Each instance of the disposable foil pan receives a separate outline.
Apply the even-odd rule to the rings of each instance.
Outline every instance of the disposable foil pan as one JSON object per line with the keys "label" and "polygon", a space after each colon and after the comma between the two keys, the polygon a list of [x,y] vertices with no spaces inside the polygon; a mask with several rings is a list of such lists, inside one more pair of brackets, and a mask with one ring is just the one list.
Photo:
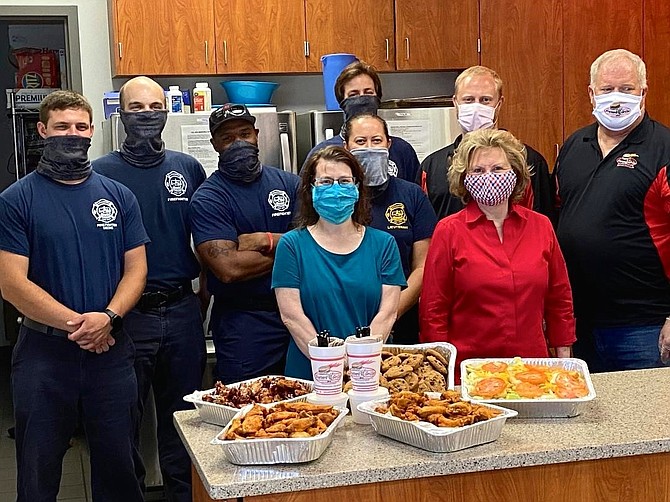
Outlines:
{"label": "disposable foil pan", "polygon": [[476,396],[470,396],[465,381],[468,365],[477,365],[493,361],[511,363],[513,358],[487,358],[485,359],[466,359],[461,362],[461,377],[463,382],[461,386],[461,392],[464,400],[470,400],[474,402],[494,404],[518,411],[518,418],[562,418],[578,416],[585,404],[594,399],[596,394],[586,362],[576,358],[521,358],[524,363],[534,365],[541,365],[560,368],[571,371],[577,371],[583,375],[589,393],[582,398],[562,399],[520,399],[516,400],[504,399],[482,399]]}
{"label": "disposable foil pan", "polygon": [[390,352],[395,355],[403,352],[412,353],[424,353],[428,349],[432,349],[443,355],[448,362],[447,389],[454,389],[454,378],[456,355],[457,350],[455,346],[447,342],[435,342],[433,343],[429,343],[410,345],[384,344],[382,350]]}
{"label": "disposable foil pan", "polygon": [[[215,389],[207,389],[209,390],[197,391],[183,397],[184,401],[192,403],[198,411],[201,419],[205,422],[221,426],[226,426],[230,421],[241,409],[202,400],[204,395],[213,393]],[[271,375],[271,376],[255,378],[227,385],[227,387],[238,387],[243,384],[247,384],[265,378],[282,378],[300,382],[307,388],[308,393],[312,391],[313,385],[312,381],[280,376]],[[278,402],[297,402],[306,400],[306,393],[305,395]]]}
{"label": "disposable foil pan", "polygon": [[498,438],[507,419],[517,415],[516,411],[493,405],[486,404],[481,406],[501,411],[500,415],[490,419],[463,427],[453,428],[439,427],[426,422],[416,422],[403,420],[388,413],[384,414],[374,411],[379,405],[388,403],[391,398],[381,400],[365,402],[358,405],[358,410],[369,415],[372,427],[379,434],[425,450],[437,453],[453,452],[494,441]]}
{"label": "disposable foil pan", "polygon": [[[339,414],[322,434],[309,438],[282,438],[223,440],[218,438],[224,437],[231,424],[230,422],[210,443],[220,445],[227,460],[233,464],[242,465],[251,465],[297,463],[302,463],[315,460],[320,457],[333,440],[333,436],[339,424],[345,417],[349,410],[345,408],[335,407]],[[241,418],[250,410],[253,405],[247,405],[239,411],[233,418]],[[270,407],[275,405],[271,404],[262,406]]]}

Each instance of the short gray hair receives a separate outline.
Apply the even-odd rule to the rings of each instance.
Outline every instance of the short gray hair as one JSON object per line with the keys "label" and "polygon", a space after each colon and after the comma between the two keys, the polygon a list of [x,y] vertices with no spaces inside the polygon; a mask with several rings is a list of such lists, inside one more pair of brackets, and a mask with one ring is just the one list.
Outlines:
{"label": "short gray hair", "polygon": [[604,65],[613,61],[621,59],[628,60],[634,67],[637,73],[639,82],[643,89],[647,87],[646,66],[643,60],[637,55],[625,49],[614,49],[601,54],[592,64],[590,70],[590,85],[595,85],[596,76]]}

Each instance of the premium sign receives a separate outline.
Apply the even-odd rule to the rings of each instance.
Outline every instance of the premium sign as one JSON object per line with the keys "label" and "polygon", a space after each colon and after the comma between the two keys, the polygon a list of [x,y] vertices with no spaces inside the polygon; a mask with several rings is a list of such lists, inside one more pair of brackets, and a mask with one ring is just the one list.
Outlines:
{"label": "premium sign", "polygon": [[12,103],[14,104],[14,108],[21,109],[34,109],[38,108],[42,100],[50,93],[59,90],[54,88],[37,88],[33,89],[6,89],[7,99],[7,107],[8,109],[12,108]]}

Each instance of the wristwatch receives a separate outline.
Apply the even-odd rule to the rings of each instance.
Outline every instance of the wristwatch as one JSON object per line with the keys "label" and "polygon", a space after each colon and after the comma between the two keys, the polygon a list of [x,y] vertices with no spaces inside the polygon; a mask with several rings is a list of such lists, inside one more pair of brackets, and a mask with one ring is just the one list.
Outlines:
{"label": "wristwatch", "polygon": [[122,328],[123,324],[123,318],[110,309],[104,309],[104,313],[109,316],[111,322],[112,332],[113,335],[120,332]]}

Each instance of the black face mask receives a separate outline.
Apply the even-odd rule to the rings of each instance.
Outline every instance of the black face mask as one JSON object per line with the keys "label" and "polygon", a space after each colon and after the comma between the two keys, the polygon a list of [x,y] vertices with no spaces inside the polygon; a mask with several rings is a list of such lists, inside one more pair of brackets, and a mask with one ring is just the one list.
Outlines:
{"label": "black face mask", "polygon": [[155,110],[153,111],[132,112],[120,111],[120,117],[125,129],[127,136],[120,148],[120,155],[129,163],[138,167],[152,167],[161,163],[165,156],[165,146],[161,136],[167,120],[167,110]]}
{"label": "black face mask", "polygon": [[218,168],[225,176],[234,181],[250,183],[256,179],[261,173],[262,167],[258,156],[259,150],[257,146],[251,143],[241,140],[236,140],[225,150],[219,153],[219,157]]}
{"label": "black face mask", "polygon": [[59,135],[45,138],[44,143],[44,150],[36,168],[37,172],[52,179],[60,181],[69,181],[85,179],[91,174],[91,164],[87,154],[91,144],[91,138],[75,135]]}
{"label": "black face mask", "polygon": [[343,99],[340,105],[341,109],[344,111],[345,117],[345,122],[355,116],[362,114],[371,114],[376,115],[381,103],[379,98],[375,95],[358,95]]}

